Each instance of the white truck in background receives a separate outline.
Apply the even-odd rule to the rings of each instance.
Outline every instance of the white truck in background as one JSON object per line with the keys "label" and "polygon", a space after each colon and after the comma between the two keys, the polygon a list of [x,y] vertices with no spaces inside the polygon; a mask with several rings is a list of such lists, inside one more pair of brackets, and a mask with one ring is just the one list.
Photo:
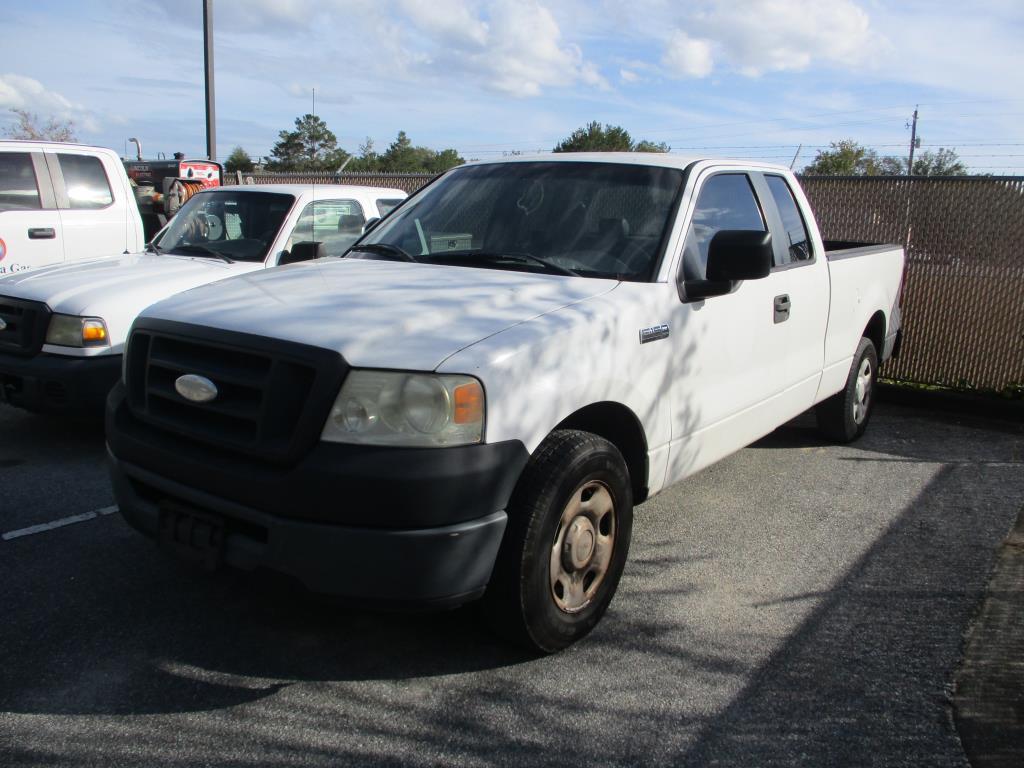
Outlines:
{"label": "white truck in background", "polygon": [[[25,271],[0,278],[0,401],[35,411],[83,411],[101,415],[104,398],[120,375],[123,345],[134,318],[145,306],[189,288],[287,263],[342,254],[363,233],[366,225],[386,214],[407,196],[402,190],[344,185],[266,185],[217,187],[194,194],[144,251],[138,242],[138,252]],[[126,198],[138,219],[133,197]],[[118,160],[112,168],[123,169]]]}
{"label": "white truck in background", "polygon": [[878,365],[898,348],[903,251],[898,245],[828,247],[794,175],[782,166],[668,154],[601,154],[507,158],[455,168],[423,189],[355,244],[345,258],[247,275],[184,293],[146,308],[135,322],[126,348],[124,378],[107,399],[107,438],[116,500],[127,522],[184,556],[244,568],[266,567],[290,574],[314,590],[386,604],[452,606],[482,597],[485,615],[502,634],[541,652],[558,651],[589,632],[606,612],[626,563],[635,505],[814,407],[825,435],[846,443],[861,436],[871,416]]}
{"label": "white truck in background", "polygon": [[135,196],[121,159],[113,150],[78,144],[9,140],[0,142],[0,275],[12,274],[44,266],[82,261],[98,257],[140,251],[144,244],[143,226]]}

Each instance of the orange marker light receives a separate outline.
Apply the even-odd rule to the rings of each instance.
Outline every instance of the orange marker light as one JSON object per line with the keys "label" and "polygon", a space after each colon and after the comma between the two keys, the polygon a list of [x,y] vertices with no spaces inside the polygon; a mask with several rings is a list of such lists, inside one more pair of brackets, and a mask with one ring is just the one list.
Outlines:
{"label": "orange marker light", "polygon": [[483,417],[484,401],[483,391],[479,383],[473,382],[457,386],[453,391],[454,399],[454,424],[464,424],[482,421]]}
{"label": "orange marker light", "polygon": [[82,338],[84,342],[101,342],[107,339],[107,333],[104,326],[98,323],[92,322],[83,323],[82,334]]}

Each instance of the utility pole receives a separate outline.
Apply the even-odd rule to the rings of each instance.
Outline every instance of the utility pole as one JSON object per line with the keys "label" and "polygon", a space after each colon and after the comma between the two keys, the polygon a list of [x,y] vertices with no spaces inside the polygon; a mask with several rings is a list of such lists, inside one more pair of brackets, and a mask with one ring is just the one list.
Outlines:
{"label": "utility pole", "polygon": [[203,0],[203,22],[206,108],[206,129],[207,157],[211,160],[216,160],[216,131],[214,73],[213,11],[213,0]]}
{"label": "utility pole", "polygon": [[909,153],[908,168],[908,176],[913,175],[913,160],[915,147],[917,143],[916,133],[916,129],[918,118],[918,105],[915,105],[915,109],[913,116],[911,128],[911,137]]}

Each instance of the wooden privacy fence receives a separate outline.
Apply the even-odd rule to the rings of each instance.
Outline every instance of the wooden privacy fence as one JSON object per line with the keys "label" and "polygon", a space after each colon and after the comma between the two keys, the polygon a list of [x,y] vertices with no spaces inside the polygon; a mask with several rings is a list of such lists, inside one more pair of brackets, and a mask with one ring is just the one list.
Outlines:
{"label": "wooden privacy fence", "polygon": [[885,365],[882,374],[896,380],[964,388],[1021,392],[1024,380],[1024,177],[805,177],[801,180],[825,239],[901,243],[908,249],[903,300],[904,341],[900,358]]}
{"label": "wooden privacy fence", "polygon": [[[900,243],[908,253],[903,300],[904,339],[900,358],[884,365],[882,375],[895,380],[963,388],[1021,392],[1024,381],[1024,177],[805,177],[801,179],[825,239]],[[412,193],[432,177],[428,174],[357,173],[335,174],[263,174],[247,174],[253,183],[342,183],[398,188]]]}

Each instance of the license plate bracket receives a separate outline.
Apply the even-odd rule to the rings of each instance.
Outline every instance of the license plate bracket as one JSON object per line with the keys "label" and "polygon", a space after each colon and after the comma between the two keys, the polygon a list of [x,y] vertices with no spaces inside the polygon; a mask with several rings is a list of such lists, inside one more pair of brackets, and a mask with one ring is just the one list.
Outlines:
{"label": "license plate bracket", "polygon": [[168,550],[181,559],[198,563],[208,570],[215,570],[219,565],[223,550],[225,531],[225,525],[222,517],[174,502],[164,501],[159,504],[159,539],[161,546]]}

